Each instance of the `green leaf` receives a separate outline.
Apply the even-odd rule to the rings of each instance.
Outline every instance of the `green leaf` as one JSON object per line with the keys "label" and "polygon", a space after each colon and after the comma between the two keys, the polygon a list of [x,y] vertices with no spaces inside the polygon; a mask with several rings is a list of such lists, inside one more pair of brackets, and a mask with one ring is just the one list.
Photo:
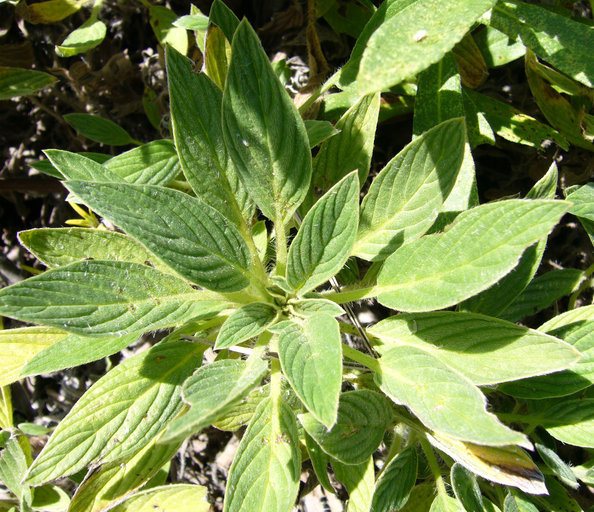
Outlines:
{"label": "green leaf", "polygon": [[365,462],[357,465],[345,465],[338,461],[333,461],[332,464],[336,478],[345,486],[348,492],[349,496],[346,512],[369,512],[372,503],[375,479],[375,470],[373,457],[369,456]]}
{"label": "green leaf", "polygon": [[94,115],[81,113],[71,113],[63,116],[67,123],[71,125],[78,133],[96,142],[116,146],[127,145],[135,142],[131,137],[129,133],[111,120]]}
{"label": "green leaf", "polygon": [[276,76],[256,34],[245,19],[237,29],[233,38],[232,56],[223,97],[223,136],[239,174],[250,196],[266,216],[278,224],[284,224],[292,215],[307,194],[311,177],[311,156],[307,134],[303,122],[292,101]]}
{"label": "green leaf", "polygon": [[358,174],[360,184],[365,183],[369,172],[379,111],[380,101],[380,94],[371,94],[361,98],[353,104],[337,123],[336,127],[340,132],[322,145],[313,163],[313,182],[316,187],[326,190],[342,179],[346,175],[355,170]]}
{"label": "green leaf", "polygon": [[96,182],[118,182],[123,181],[118,175],[101,164],[83,155],[55,149],[51,149],[44,152],[50,161],[66,180],[82,180]]}
{"label": "green leaf", "polygon": [[19,375],[23,377],[50,373],[81,365],[107,357],[122,350],[137,340],[138,335],[93,338],[75,335],[69,335],[47,347],[27,361]]}
{"label": "green leaf", "polygon": [[209,15],[209,21],[220,27],[230,43],[233,39],[234,34],[240,23],[238,18],[228,6],[221,0],[215,0],[213,1]]}
{"label": "green leaf", "polygon": [[429,510],[429,512],[464,512],[464,510],[458,501],[450,496],[445,494],[438,493],[433,501]]}
{"label": "green leaf", "polygon": [[367,331],[387,344],[375,347],[380,353],[389,352],[394,345],[410,345],[427,352],[469,379],[476,385],[489,385],[501,382],[549,373],[567,368],[579,360],[581,354],[570,345],[552,336],[505,321],[477,314],[445,311],[416,314],[402,314],[385,319]]}
{"label": "green leaf", "polygon": [[587,184],[576,189],[569,194],[566,199],[574,204],[570,209],[569,212],[578,217],[587,219],[594,222],[594,183],[587,183]]}
{"label": "green leaf", "polygon": [[267,398],[258,406],[243,437],[230,470],[225,496],[224,512],[237,512],[246,510],[257,512],[290,512],[294,503],[298,492],[301,462],[296,421],[291,408],[278,398]]}
{"label": "green leaf", "polygon": [[531,200],[506,200],[479,206],[461,213],[446,232],[426,236],[402,247],[386,260],[378,276],[377,293],[379,302],[394,309],[406,311],[427,311],[451,306],[489,287],[514,268],[525,249],[550,231],[569,206],[561,201]]}
{"label": "green leaf", "polygon": [[173,24],[174,26],[183,28],[189,30],[201,32],[205,33],[208,27],[209,22],[208,17],[203,14],[195,14],[185,15],[178,18],[176,20]]}
{"label": "green leaf", "polygon": [[454,186],[463,158],[465,139],[464,123],[462,119],[453,119],[445,122],[418,137],[401,151],[395,158],[390,161],[374,180],[361,206],[361,216],[357,238],[353,251],[356,256],[372,261],[384,260],[399,247],[417,238],[429,229],[436,218],[443,203]]}
{"label": "green leaf", "polygon": [[213,81],[219,89],[223,90],[225,83],[231,56],[231,45],[220,28],[215,25],[210,25],[205,40],[205,65],[206,73]]}
{"label": "green leaf", "polygon": [[367,390],[358,390],[341,393],[338,411],[338,417],[335,424],[330,430],[310,413],[299,415],[299,420],[305,430],[320,446],[324,452],[341,462],[350,465],[361,464],[367,461],[369,456],[373,454],[378,447],[385,431],[392,419],[392,413],[388,402],[381,394]]}
{"label": "green leaf", "polygon": [[91,18],[78,28],[69,34],[63,42],[55,47],[56,54],[60,57],[71,57],[88,51],[98,46],[105,38],[107,27],[102,21]]}
{"label": "green leaf", "polygon": [[555,317],[541,326],[539,330],[562,339],[570,344],[582,354],[581,359],[568,370],[525,380],[509,383],[499,387],[503,392],[516,397],[538,399],[565,396],[577,392],[594,384],[594,306],[585,306],[564,313]]}
{"label": "green leaf", "polygon": [[515,40],[515,36],[512,38],[494,28],[489,26],[473,34],[476,43],[479,48],[488,67],[495,67],[507,64],[521,57],[525,54],[525,46],[520,42]]}
{"label": "green leaf", "polygon": [[375,382],[395,403],[407,406],[428,428],[459,440],[492,446],[515,444],[527,447],[533,446],[525,436],[506,427],[492,414],[486,411],[487,402],[485,397],[471,381],[442,362],[436,357],[416,347],[394,345],[385,350],[379,361],[379,370],[375,375]]}
{"label": "green leaf", "polygon": [[237,345],[264,332],[276,319],[278,311],[274,306],[264,303],[256,302],[245,305],[231,314],[221,327],[215,343],[215,349],[222,349]]}
{"label": "green leaf", "polygon": [[504,505],[504,512],[539,512],[537,507],[535,507],[522,493],[510,491],[505,498]]}
{"label": "green leaf", "polygon": [[553,472],[553,474],[560,478],[564,484],[574,489],[578,488],[579,484],[570,466],[562,460],[560,456],[556,452],[556,451],[540,443],[536,443],[535,446],[541,458],[544,462]]}
{"label": "green leaf", "polygon": [[139,241],[182,276],[206,288],[221,292],[239,291],[248,285],[250,261],[249,250],[235,227],[217,211],[199,200],[179,191],[156,186],[115,183],[96,183],[72,181],[66,183],[69,189],[95,211],[113,222]]}
{"label": "green leaf", "polygon": [[537,55],[562,72],[589,87],[594,87],[594,63],[588,48],[594,47],[594,33],[591,27],[585,24],[574,21],[540,6],[528,4],[514,0],[502,0],[493,9],[490,20],[492,26],[514,39],[519,35],[524,45],[532,50]]}
{"label": "green leaf", "polygon": [[48,0],[26,6],[26,21],[34,24],[41,23],[53,23],[62,20],[76,12],[83,6],[86,0]]}
{"label": "green leaf", "polygon": [[545,401],[537,400],[530,405],[536,413],[526,418],[530,423],[542,425],[554,438],[564,443],[587,448],[594,448],[594,398],[573,398],[564,397]]}
{"label": "green leaf", "polygon": [[301,321],[293,320],[280,331],[278,343],[278,351],[283,373],[303,403],[316,419],[330,428],[336,423],[340,393],[342,382],[342,354],[340,332],[338,323],[332,316],[322,313],[316,313]]}
{"label": "green leaf", "polygon": [[327,299],[291,299],[289,302],[289,307],[291,308],[294,315],[305,317],[318,313],[323,313],[335,317],[344,315],[345,311],[337,304]]}
{"label": "green leaf", "polygon": [[456,463],[452,466],[450,476],[453,490],[458,501],[463,507],[466,512],[485,512],[483,504],[481,492],[476,477],[472,473],[459,463]]}
{"label": "green leaf", "polygon": [[144,183],[154,185],[166,185],[178,175],[181,169],[178,156],[171,140],[156,140],[137,147],[111,158],[104,163],[105,167],[114,172],[126,181],[139,184]]}
{"label": "green leaf", "polygon": [[[30,447],[25,436],[18,435],[12,435],[3,448],[0,460],[0,480],[6,487],[11,492],[16,495],[19,501],[30,504],[31,500],[31,491],[28,486],[22,483],[22,481],[30,463]],[[24,450],[24,446],[27,447],[28,457]]]}
{"label": "green leaf", "polygon": [[159,270],[171,273],[171,269],[164,264],[135,240],[121,233],[96,229],[78,228],[41,228],[18,232],[19,242],[38,259],[48,267],[60,267],[84,259],[133,262],[153,266]]}
{"label": "green leaf", "polygon": [[164,47],[168,45],[174,48],[179,52],[184,55],[188,52],[188,37],[185,29],[175,26],[174,23],[178,17],[172,10],[164,6],[158,5],[150,5],[150,24],[156,37],[160,44]]}
{"label": "green leaf", "polygon": [[349,61],[342,69],[339,76],[339,85],[343,88],[349,87],[363,94],[384,90],[417,74],[441,59],[471,28],[478,18],[496,4],[495,0],[469,0],[462,2],[455,0],[406,0],[385,2],[376,12],[364,29],[356,44]]}
{"label": "green leaf", "polygon": [[215,316],[226,304],[218,300],[205,300],[204,292],[196,291],[185,281],[147,266],[132,263],[95,261],[83,261],[53,270],[0,290],[0,314],[13,318],[45,324],[78,334],[93,336],[139,334],[148,330],[170,327],[181,321],[204,315]]}
{"label": "green leaf", "polygon": [[33,498],[32,506],[33,510],[42,510],[45,512],[61,512],[68,509],[71,501],[69,495],[60,487],[56,485],[45,485],[36,489]]}
{"label": "green leaf", "polygon": [[472,108],[482,114],[492,129],[496,134],[509,141],[540,149],[546,141],[552,140],[565,150],[569,147],[566,139],[558,131],[513,107],[507,104],[475,91],[465,88],[463,94],[465,102],[472,103]]}
{"label": "green leaf", "polygon": [[142,448],[180,412],[182,405],[180,393],[182,383],[200,363],[204,345],[184,342],[171,342],[156,346],[123,362],[100,379],[84,394],[56,428],[52,436],[29,470],[26,481],[31,485],[39,485],[50,480],[75,473],[89,464],[103,464],[115,461]]}
{"label": "green leaf", "polygon": [[168,49],[166,53],[173,133],[181,165],[185,176],[199,199],[216,209],[237,225],[241,224],[242,214],[251,215],[251,206],[244,189],[240,182],[232,160],[224,143],[221,125],[222,92],[206,75],[193,73],[191,61],[172,49]]}
{"label": "green leaf", "polygon": [[310,460],[316,476],[322,487],[329,492],[333,493],[335,492],[329,479],[327,465],[329,461],[328,455],[322,451],[318,444],[306,433],[304,433],[304,438]]}
{"label": "green leaf", "polygon": [[157,474],[161,467],[174,457],[180,446],[181,442],[159,444],[160,436],[157,436],[136,453],[128,458],[123,462],[118,461],[104,465],[98,470],[89,475],[77,489],[69,508],[69,512],[98,512],[107,508],[144,484]]}
{"label": "green leaf", "polygon": [[287,283],[301,295],[312,290],[332,277],[342,268],[348,258],[356,236],[358,220],[358,206],[359,184],[356,172],[352,172],[326,193],[308,212],[290,248],[288,256]]}
{"label": "green leaf", "polygon": [[162,486],[141,491],[133,495],[115,507],[110,509],[111,512],[144,512],[192,510],[192,512],[209,512],[211,507],[207,499],[207,488],[198,485],[184,484],[176,484]]}
{"label": "green leaf", "polygon": [[169,441],[173,439],[182,439],[191,435],[214,423],[221,418],[226,409],[244,399],[251,390],[258,385],[267,372],[269,366],[257,355],[248,361],[236,360],[221,360],[200,368],[194,375],[184,382],[182,396],[185,402],[191,405],[190,410],[172,422],[166,431],[162,441]]}
{"label": "green leaf", "polygon": [[44,327],[25,327],[14,329],[0,330],[0,365],[2,368],[2,373],[0,377],[0,387],[5,386],[20,379],[23,367],[39,353],[69,335],[65,332],[57,329]]}
{"label": "green leaf", "polygon": [[417,476],[417,454],[415,446],[409,446],[393,458],[384,468],[376,484],[371,511],[376,512],[389,512],[400,510],[408,501],[412,490],[415,484]]}
{"label": "green leaf", "polygon": [[410,498],[406,504],[401,510],[403,512],[428,512],[435,496],[435,487],[434,482],[425,482],[414,487],[411,493]]}
{"label": "green leaf", "polygon": [[0,66],[0,100],[4,100],[16,97],[25,96],[33,94],[39,90],[53,85],[58,80],[54,76],[40,71],[31,70],[12,67]]}
{"label": "green leaf", "polygon": [[304,124],[307,132],[310,148],[312,149],[334,136],[341,132],[340,130],[327,121],[313,120],[304,120]]}

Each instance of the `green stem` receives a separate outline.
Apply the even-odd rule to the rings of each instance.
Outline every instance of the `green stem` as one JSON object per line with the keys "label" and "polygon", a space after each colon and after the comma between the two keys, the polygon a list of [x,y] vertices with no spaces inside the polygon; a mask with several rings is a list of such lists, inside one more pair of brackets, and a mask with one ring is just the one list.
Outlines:
{"label": "green stem", "polygon": [[352,360],[365,366],[371,370],[375,372],[381,371],[380,365],[376,359],[350,347],[343,343],[342,348],[344,356]]}
{"label": "green stem", "polygon": [[276,275],[284,276],[286,272],[286,267],[288,254],[287,247],[287,239],[285,227],[283,223],[279,222],[275,222],[276,248],[276,269],[275,271]]}
{"label": "green stem", "polygon": [[338,304],[344,304],[342,303],[352,302],[368,298],[375,297],[377,294],[377,287],[373,286],[360,288],[349,289],[338,292],[329,292],[322,295],[323,298],[330,300]]}
{"label": "green stem", "polygon": [[281,378],[282,373],[281,370],[280,361],[272,358],[271,362],[271,366],[270,393],[273,398],[280,398],[282,389]]}
{"label": "green stem", "polygon": [[447,493],[444,480],[437,460],[434,453],[433,449],[430,444],[426,439],[421,439],[420,442],[421,446],[426,457],[427,462],[435,481],[437,490],[439,495],[443,497],[447,497]]}
{"label": "green stem", "polygon": [[103,3],[103,0],[95,0],[90,16],[89,20],[93,20],[94,21],[98,19],[98,16]]}

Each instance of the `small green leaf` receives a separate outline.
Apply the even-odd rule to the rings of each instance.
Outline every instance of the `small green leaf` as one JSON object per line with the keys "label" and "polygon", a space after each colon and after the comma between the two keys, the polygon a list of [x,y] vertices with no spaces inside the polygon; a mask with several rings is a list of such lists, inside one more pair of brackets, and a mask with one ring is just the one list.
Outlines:
{"label": "small green leaf", "polygon": [[287,283],[302,295],[312,290],[332,277],[341,269],[347,260],[355,239],[358,221],[358,206],[359,185],[356,172],[352,172],[325,194],[310,210],[305,217],[297,235],[291,245],[288,256]]}
{"label": "small green leaf", "polygon": [[340,133],[340,130],[327,121],[313,120],[305,120],[304,123],[307,133],[310,147],[312,149],[332,137]]}
{"label": "small green leaf", "polygon": [[209,21],[220,27],[230,43],[233,39],[234,34],[240,23],[240,21],[230,8],[221,0],[215,0],[213,1],[209,15]]}
{"label": "small green leaf", "polygon": [[156,346],[125,361],[97,381],[80,399],[54,431],[52,436],[29,470],[26,481],[31,485],[38,485],[61,476],[73,474],[90,464],[105,464],[119,459],[142,448],[180,412],[182,405],[180,393],[182,383],[200,363],[204,346],[185,342],[171,342]]}
{"label": "small green leaf", "polygon": [[220,28],[211,24],[206,35],[205,46],[205,65],[206,73],[213,81],[219,89],[223,90],[225,83],[231,56],[231,45]]}
{"label": "small green leaf", "polygon": [[463,507],[466,512],[485,512],[480,489],[476,477],[461,464],[456,463],[451,467],[450,477],[453,490],[458,501]]}
{"label": "small green leaf", "polygon": [[192,14],[188,15],[185,15],[178,18],[176,20],[173,24],[174,26],[183,28],[189,30],[202,32],[206,32],[208,25],[209,21],[208,17],[203,14]]}
{"label": "small green leaf", "polygon": [[147,266],[131,263],[95,261],[84,261],[55,269],[0,290],[0,314],[18,319],[50,325],[78,334],[93,336],[139,334],[148,330],[170,327],[182,320],[206,315],[215,316],[227,302],[204,300],[204,292],[196,291],[185,281]]}
{"label": "small green leaf", "polygon": [[96,142],[116,146],[126,145],[134,143],[134,141],[128,132],[111,120],[94,115],[81,113],[71,113],[63,116],[67,123],[71,125],[78,133]]}
{"label": "small green leaf", "polygon": [[394,309],[405,311],[427,311],[451,306],[489,287],[514,268],[525,249],[549,232],[570,205],[561,201],[531,200],[506,200],[479,206],[461,213],[446,232],[426,236],[402,247],[386,260],[378,276],[377,293],[379,302]]}
{"label": "small green leaf", "polygon": [[160,44],[164,47],[168,45],[174,48],[184,56],[188,50],[188,37],[185,29],[175,26],[174,23],[178,17],[172,10],[164,6],[158,5],[150,5],[150,24],[156,37]]}
{"label": "small green leaf", "polygon": [[26,7],[26,21],[34,24],[41,23],[54,23],[62,20],[78,11],[84,4],[86,0],[48,0],[37,3],[32,3]]}
{"label": "small green leaf", "polygon": [[[29,465],[31,456],[30,451],[26,437],[18,434],[13,434],[3,448],[0,460],[0,480],[6,487],[11,492],[17,496],[20,501],[30,504],[32,496],[29,487],[22,482]],[[24,450],[25,445],[29,452],[28,457]],[[23,447],[23,442],[26,443]]]}
{"label": "small green leaf", "polygon": [[416,481],[418,460],[415,446],[409,446],[393,458],[383,470],[376,484],[371,511],[376,512],[389,512],[400,510],[408,501],[412,490]]}
{"label": "small green leaf", "polygon": [[476,385],[491,385],[496,383],[555,372],[573,366],[580,358],[580,352],[567,343],[552,336],[505,321],[477,314],[447,311],[440,311],[418,314],[402,314],[382,320],[367,331],[387,344],[375,347],[381,353],[389,351],[393,345],[411,345],[427,352],[469,379]]}
{"label": "small green leaf", "polygon": [[66,184],[72,192],[94,210],[113,222],[139,241],[182,276],[206,288],[222,292],[238,291],[248,286],[250,261],[249,250],[235,227],[217,211],[201,201],[182,192],[157,186],[116,183],[96,183],[71,181]]}
{"label": "small green leaf", "polygon": [[329,457],[326,453],[322,451],[318,444],[304,431],[304,438],[310,460],[316,476],[322,487],[329,492],[334,493],[334,489],[329,479],[327,465],[329,461]]}
{"label": "small green leaf", "polygon": [[342,69],[339,76],[339,84],[343,89],[347,87],[357,90],[360,95],[387,89],[415,75],[441,59],[471,28],[480,16],[494,6],[496,0],[469,0],[462,2],[455,0],[405,0],[407,1],[386,2],[379,8],[366,26],[358,39],[349,61]]}
{"label": "small green leaf", "polygon": [[527,447],[532,446],[527,437],[506,427],[492,414],[486,411],[487,402],[485,397],[471,381],[443,363],[436,357],[415,347],[394,345],[387,349],[379,360],[379,370],[375,375],[375,383],[396,403],[406,406],[429,428],[459,440],[492,446],[515,444]]}
{"label": "small green leaf", "polygon": [[570,209],[569,212],[578,217],[584,218],[594,222],[594,183],[587,183],[587,184],[576,189],[569,194],[566,199],[574,204]]}
{"label": "small green leaf", "polygon": [[53,85],[58,80],[54,76],[40,71],[10,67],[0,66],[0,100],[4,100],[16,97],[25,96],[33,94],[39,90]]}
{"label": "small green leaf", "polygon": [[450,496],[445,494],[438,493],[433,501],[429,510],[429,512],[464,512],[464,510],[458,501]]}
{"label": "small green leaf", "polygon": [[560,456],[556,452],[556,451],[540,443],[536,443],[535,446],[541,458],[553,473],[562,480],[564,484],[574,489],[578,488],[579,484],[570,466],[562,460]]}
{"label": "small green leaf", "polygon": [[484,27],[483,29],[476,32],[473,36],[479,48],[488,67],[494,67],[501,66],[518,59],[525,54],[525,47],[520,41],[516,41],[515,37],[511,38],[505,34],[492,27]]}
{"label": "small green leaf", "polygon": [[335,460],[332,464],[336,478],[345,486],[348,492],[349,496],[346,512],[369,512],[373,497],[375,478],[375,470],[373,457],[369,456],[365,462],[355,465],[347,465]]}
{"label": "small green leaf", "polygon": [[504,504],[504,512],[539,512],[537,507],[530,502],[522,493],[510,490],[505,499]]}
{"label": "small green leaf", "polygon": [[310,413],[299,415],[299,420],[308,434],[319,444],[323,451],[332,457],[345,464],[354,465],[366,462],[379,446],[386,428],[392,422],[392,414],[389,404],[383,395],[369,390],[358,390],[341,393],[338,411],[338,417],[335,424],[330,430]]}
{"label": "small green leaf", "polygon": [[288,304],[292,309],[293,313],[298,316],[309,316],[318,313],[323,313],[335,317],[341,316],[345,314],[345,312],[338,304],[326,299],[291,299]]}
{"label": "small green leaf", "polygon": [[303,403],[316,419],[330,428],[336,422],[340,392],[342,383],[342,354],[340,333],[338,323],[332,316],[322,313],[316,313],[301,321],[291,321],[279,332],[278,351],[283,373]]}
{"label": "small green leaf", "polygon": [[340,119],[335,126],[340,132],[322,145],[313,163],[313,184],[325,191],[352,171],[356,170],[361,184],[365,183],[369,172],[380,105],[379,93],[361,97]]}
{"label": "small green leaf", "polygon": [[56,485],[45,485],[35,489],[33,500],[31,505],[34,510],[42,510],[45,512],[60,512],[65,510],[69,510],[70,501],[70,496],[60,487]]}
{"label": "small green leaf", "polygon": [[185,402],[191,405],[190,410],[172,422],[168,427],[162,440],[182,439],[199,431],[220,419],[226,410],[245,398],[250,391],[258,385],[268,370],[267,364],[259,357],[255,357],[247,361],[235,360],[221,360],[200,368],[195,374],[184,382],[182,396]]}
{"label": "small green leaf", "polygon": [[272,324],[277,316],[278,311],[274,306],[264,303],[256,302],[245,305],[231,314],[221,327],[215,343],[215,349],[222,349],[237,345],[264,332],[268,326]]}
{"label": "small green leaf", "polygon": [[276,76],[256,34],[245,19],[237,29],[233,38],[232,56],[223,97],[223,131],[224,139],[239,174],[251,198],[268,218],[281,226],[289,219],[307,194],[311,177],[311,154],[304,124],[291,99]]}
{"label": "small green leaf", "polygon": [[63,42],[55,47],[56,54],[60,57],[71,57],[88,51],[98,46],[105,38],[107,27],[102,21],[91,18],[78,28],[69,34]]}
{"label": "small green leaf", "polygon": [[553,399],[544,402],[539,400],[532,404],[532,408],[539,412],[535,419],[529,418],[531,422],[536,422],[544,427],[548,433],[561,442],[587,448],[594,448],[594,398],[563,398]]}
{"label": "small green leaf", "polygon": [[417,238],[427,231],[436,218],[443,203],[454,186],[463,158],[465,139],[464,123],[462,119],[454,119],[445,122],[418,137],[401,151],[395,158],[390,161],[374,180],[361,206],[361,216],[357,238],[353,251],[356,256],[372,261],[382,260],[392,254],[398,247]]}
{"label": "small green leaf", "polygon": [[192,512],[209,512],[211,507],[207,499],[207,488],[198,485],[182,484],[175,484],[143,490],[129,497],[124,501],[115,507],[109,510],[113,512],[144,512],[192,510]]}
{"label": "small green leaf", "polygon": [[137,147],[111,158],[104,163],[105,167],[114,172],[126,181],[139,184],[166,185],[179,174],[181,168],[174,144],[169,140],[156,140]]}
{"label": "small green leaf", "polygon": [[230,470],[225,496],[224,512],[261,511],[289,512],[292,508],[298,491],[301,466],[301,461],[296,421],[291,408],[278,398],[267,398],[258,406],[243,437]]}

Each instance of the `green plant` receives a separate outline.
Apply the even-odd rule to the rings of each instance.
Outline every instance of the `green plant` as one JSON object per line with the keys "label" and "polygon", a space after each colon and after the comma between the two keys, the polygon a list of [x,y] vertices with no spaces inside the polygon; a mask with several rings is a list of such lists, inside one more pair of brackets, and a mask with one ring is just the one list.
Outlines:
{"label": "green plant", "polygon": [[[206,73],[194,73],[190,61],[170,47],[166,52],[174,143],[185,180],[163,164],[130,171],[137,159],[153,162],[154,153],[143,145],[102,164],[83,156],[54,149],[45,152],[76,204],[82,203],[124,232],[78,228],[22,231],[20,241],[50,269],[0,292],[0,315],[48,327],[24,327],[3,332],[30,350],[15,353],[0,384],[96,360],[119,351],[146,332],[167,329],[164,340],[115,367],[91,387],[58,426],[34,462],[25,437],[12,425],[9,396],[5,395],[5,450],[0,463],[0,477],[27,511],[52,480],[91,469],[71,501],[69,510],[147,510],[166,505],[179,510],[209,510],[203,487],[186,485],[156,486],[128,495],[154,478],[187,437],[212,424],[231,431],[247,425],[229,475],[225,504],[226,511],[290,511],[298,495],[302,460],[309,458],[319,482],[331,492],[327,466],[350,493],[349,510],[529,510],[578,505],[554,476],[570,488],[593,481],[587,465],[573,470],[554,452],[555,441],[592,449],[593,410],[591,358],[594,306],[571,309],[534,330],[513,323],[535,307],[544,308],[559,296],[560,283],[576,299],[590,284],[591,269],[534,279],[549,233],[568,210],[591,225],[592,184],[571,191],[568,201],[554,200],[558,175],[554,164],[526,197],[478,205],[461,84],[451,93],[448,116],[438,95],[429,92],[456,63],[450,50],[496,2],[479,0],[470,2],[449,1],[451,11],[435,10],[436,2],[386,2],[364,28],[349,62],[322,90],[337,84],[354,100],[334,129],[321,122],[304,121],[275,73],[252,28],[215,2],[215,22],[231,45],[229,63],[224,43]],[[367,179],[381,92],[419,73],[414,139],[378,173],[360,202],[361,188]],[[361,326],[349,303],[372,298],[397,313],[368,328]],[[384,445],[384,467],[376,480],[373,454]],[[203,353],[213,346],[217,360],[203,365]],[[542,461],[538,466],[525,451],[536,448]],[[314,159],[310,148],[323,141]],[[500,11],[518,3],[502,2]]]}

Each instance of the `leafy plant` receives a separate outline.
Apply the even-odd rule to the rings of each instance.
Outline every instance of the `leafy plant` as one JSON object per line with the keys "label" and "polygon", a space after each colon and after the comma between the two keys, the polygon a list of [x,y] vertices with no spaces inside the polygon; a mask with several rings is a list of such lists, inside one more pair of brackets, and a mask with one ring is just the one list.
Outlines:
{"label": "leafy plant", "polygon": [[[231,44],[207,45],[206,73],[194,73],[192,63],[170,46],[166,54],[175,154],[165,141],[146,150],[146,145],[102,163],[78,154],[48,149],[46,155],[70,192],[69,201],[85,205],[122,232],[98,228],[38,229],[20,233],[20,241],[50,269],[0,292],[0,315],[43,325],[1,332],[7,369],[1,384],[91,361],[117,352],[148,331],[166,330],[165,339],[110,370],[83,395],[32,462],[28,441],[11,422],[10,395],[5,395],[5,450],[0,461],[0,476],[23,510],[29,510],[57,478],[87,472],[67,510],[147,510],[166,505],[179,510],[210,510],[201,486],[149,484],[189,436],[210,425],[233,431],[247,425],[229,474],[224,510],[290,511],[298,496],[303,461],[308,457],[321,485],[332,491],[327,465],[349,493],[349,511],[426,510],[521,510],[578,505],[555,478],[572,488],[591,477],[586,466],[574,472],[554,450],[555,441],[593,449],[592,348],[593,306],[574,308],[533,330],[511,322],[559,297],[559,281],[574,299],[589,287],[592,269],[534,279],[549,233],[569,210],[591,227],[592,187],[571,190],[567,200],[554,200],[558,174],[554,165],[525,198],[478,204],[469,136],[476,110],[469,116],[452,49],[487,11],[521,20],[521,3],[489,0],[418,2],[386,1],[363,29],[349,62],[321,90],[337,85],[355,99],[334,128],[304,120],[279,80],[251,26],[216,1],[209,17]],[[379,93],[418,74],[413,140],[374,177],[362,198],[380,107]],[[396,313],[371,326],[362,326],[349,303],[373,299]],[[572,73],[571,62],[559,56],[552,64],[589,87],[581,73]],[[384,466],[376,478],[373,455],[383,446]],[[203,365],[205,350],[216,350],[216,361]],[[533,32],[519,32],[527,47]],[[535,462],[529,453],[536,445],[540,458]],[[321,144],[313,159],[311,145]],[[149,165],[137,167],[144,154]]]}

